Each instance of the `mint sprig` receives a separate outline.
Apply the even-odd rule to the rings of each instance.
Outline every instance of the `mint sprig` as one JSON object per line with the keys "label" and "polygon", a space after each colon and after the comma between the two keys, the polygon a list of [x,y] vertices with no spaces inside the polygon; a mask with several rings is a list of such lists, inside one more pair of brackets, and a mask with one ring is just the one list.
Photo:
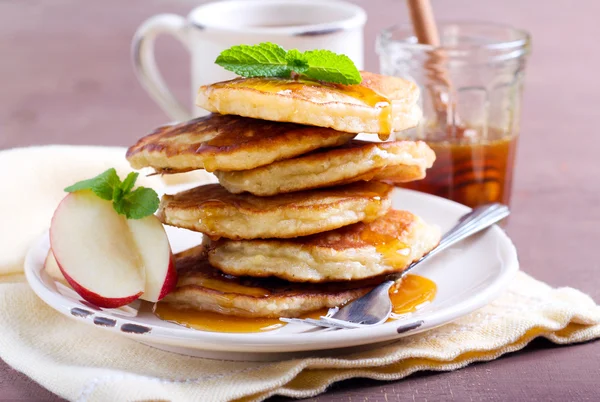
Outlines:
{"label": "mint sprig", "polygon": [[294,49],[287,51],[280,46],[269,42],[256,45],[238,45],[223,51],[217,58],[215,63],[243,77],[276,77],[289,78],[294,73],[320,81],[349,85],[361,83],[362,79],[360,73],[350,58],[346,55],[338,54],[328,50],[313,50],[304,52]]}
{"label": "mint sprig", "polygon": [[63,190],[67,192],[72,192],[84,190],[91,190],[94,194],[103,199],[108,201],[112,201],[113,207],[117,213],[124,215],[129,219],[140,219],[153,214],[157,209],[159,205],[159,199],[157,193],[152,189],[144,187],[139,187],[133,190],[134,186],[139,174],[135,172],[129,173],[125,180],[121,181],[115,169],[111,168],[93,178],[77,182]]}

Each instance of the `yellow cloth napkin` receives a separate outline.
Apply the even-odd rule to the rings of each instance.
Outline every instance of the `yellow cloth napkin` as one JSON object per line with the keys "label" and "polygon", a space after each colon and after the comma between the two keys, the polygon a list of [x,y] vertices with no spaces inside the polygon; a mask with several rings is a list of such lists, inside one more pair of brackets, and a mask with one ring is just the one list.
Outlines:
{"label": "yellow cloth napkin", "polygon": [[[26,374],[51,391],[70,400],[88,401],[127,400],[218,401],[233,400],[258,401],[276,394],[294,397],[308,397],[322,392],[333,382],[355,377],[364,377],[385,380],[399,379],[419,370],[454,370],[475,361],[491,360],[505,353],[521,349],[534,338],[542,336],[561,344],[587,341],[600,336],[600,308],[585,294],[570,288],[554,289],[520,272],[507,291],[493,303],[444,327],[401,339],[378,349],[334,358],[309,358],[270,363],[217,361],[183,356],[158,350],[64,317],[40,301],[19,276],[26,247],[38,233],[48,227],[52,211],[63,195],[62,188],[78,179],[90,177],[111,166],[128,171],[123,149],[115,148],[54,146],[39,148],[18,149],[0,152],[0,170],[2,177],[2,196],[0,200],[0,357],[13,367]],[[162,186],[159,178],[148,178],[146,185]]]}

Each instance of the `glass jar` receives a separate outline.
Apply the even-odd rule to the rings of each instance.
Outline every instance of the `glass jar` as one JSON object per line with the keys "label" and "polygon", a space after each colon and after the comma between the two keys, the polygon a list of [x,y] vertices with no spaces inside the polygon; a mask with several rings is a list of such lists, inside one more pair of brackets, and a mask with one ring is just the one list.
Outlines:
{"label": "glass jar", "polygon": [[408,183],[402,186],[441,196],[472,207],[491,202],[509,203],[510,199],[521,108],[521,96],[526,63],[530,50],[530,38],[527,32],[502,25],[483,23],[443,23],[438,26],[441,46],[437,47],[418,43],[411,25],[400,25],[384,30],[376,40],[382,74],[401,77],[416,82],[421,90],[420,104],[423,111],[423,119],[418,127],[397,134],[396,139],[425,140],[436,151],[436,161],[424,180]]}

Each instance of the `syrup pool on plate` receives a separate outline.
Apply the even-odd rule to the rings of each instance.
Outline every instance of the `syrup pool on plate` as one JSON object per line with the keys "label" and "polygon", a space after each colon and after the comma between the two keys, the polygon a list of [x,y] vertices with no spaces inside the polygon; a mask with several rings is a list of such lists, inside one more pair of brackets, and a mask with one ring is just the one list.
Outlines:
{"label": "syrup pool on plate", "polygon": [[[178,324],[186,327],[204,331],[236,333],[250,333],[271,331],[283,327],[285,323],[276,318],[248,318],[225,315],[213,312],[177,309],[166,303],[158,303],[155,307],[155,313],[160,319]],[[400,283],[390,288],[390,296],[393,306],[392,311],[396,316],[413,312],[426,303],[433,301],[437,292],[437,285],[429,279],[418,275],[407,274]],[[319,310],[303,316],[301,318],[318,318],[326,314],[328,310]]]}

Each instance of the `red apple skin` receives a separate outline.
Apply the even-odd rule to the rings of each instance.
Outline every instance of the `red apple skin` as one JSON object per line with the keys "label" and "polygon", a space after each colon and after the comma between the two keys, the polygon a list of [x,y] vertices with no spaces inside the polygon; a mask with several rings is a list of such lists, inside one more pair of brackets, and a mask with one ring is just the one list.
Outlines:
{"label": "red apple skin", "polygon": [[173,254],[170,250],[169,264],[159,293],[156,299],[145,298],[145,293],[142,294],[141,299],[150,302],[155,303],[161,300],[177,287],[178,276],[175,263],[175,259]]}
{"label": "red apple skin", "polygon": [[99,307],[106,308],[118,308],[126,305],[136,300],[144,293],[142,291],[135,295],[123,298],[107,298],[99,295],[81,286],[69,276],[57,260],[57,263],[64,277],[71,287],[85,300]]}
{"label": "red apple skin", "polygon": [[178,279],[178,275],[176,269],[174,256],[171,251],[170,257],[169,268],[168,268],[166,277],[161,290],[157,301],[162,299],[169,293],[175,289],[177,284]]}
{"label": "red apple skin", "polygon": [[142,295],[140,299],[154,303],[160,300],[176,286],[177,277],[172,250],[164,226],[156,216],[150,216],[137,220],[127,220],[128,225],[135,245],[139,253],[142,260],[142,264],[145,270],[146,280]]}

